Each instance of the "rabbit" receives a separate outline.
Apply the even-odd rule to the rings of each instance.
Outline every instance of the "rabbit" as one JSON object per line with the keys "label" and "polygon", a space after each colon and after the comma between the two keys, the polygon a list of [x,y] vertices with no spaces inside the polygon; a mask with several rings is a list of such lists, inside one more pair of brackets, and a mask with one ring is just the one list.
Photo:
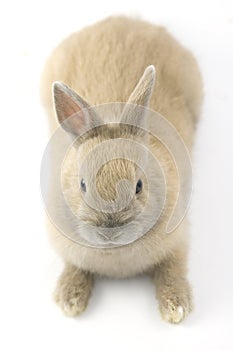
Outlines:
{"label": "rabbit", "polygon": [[[75,231],[88,241],[94,240],[94,244],[84,244],[63,233],[53,221],[48,219],[48,235],[52,245],[64,262],[64,269],[58,281],[54,296],[55,300],[66,315],[75,317],[86,309],[92,290],[95,276],[105,276],[113,278],[127,278],[143,274],[149,274],[153,281],[161,315],[164,320],[173,323],[180,323],[192,309],[192,292],[187,276],[187,262],[189,247],[189,223],[186,215],[170,234],[165,234],[167,223],[176,202],[179,189],[179,180],[176,167],[171,156],[160,140],[149,135],[144,129],[153,129],[153,111],[164,118],[176,131],[183,141],[187,151],[191,153],[202,104],[202,80],[198,65],[193,55],[173,38],[164,27],[157,26],[142,20],[122,16],[110,17],[69,36],[54,50],[46,62],[41,81],[41,92],[42,102],[49,117],[49,128],[52,136],[61,124],[62,134],[73,142],[63,163],[61,178],[62,188],[69,207],[75,215]],[[164,185],[149,156],[159,158],[168,190],[162,210],[156,222],[147,230],[147,224],[164,197],[161,192]],[[69,221],[66,209],[56,196],[58,189],[50,179],[49,188],[49,196],[55,198],[51,206],[61,221]],[[106,113],[97,106],[105,106],[115,102],[119,103],[119,110],[114,117],[114,123],[110,123]],[[99,200],[93,195],[95,189],[103,200],[109,210],[98,210]],[[127,158],[128,153],[135,159],[135,163]],[[63,143],[61,136],[57,143],[58,147]],[[151,204],[144,205],[148,197]],[[119,238],[122,242],[127,244],[117,244]],[[185,180],[190,181],[188,172]],[[114,237],[114,232],[119,232],[118,236]],[[87,158],[85,166],[80,167]],[[135,226],[129,226],[132,220]]]}

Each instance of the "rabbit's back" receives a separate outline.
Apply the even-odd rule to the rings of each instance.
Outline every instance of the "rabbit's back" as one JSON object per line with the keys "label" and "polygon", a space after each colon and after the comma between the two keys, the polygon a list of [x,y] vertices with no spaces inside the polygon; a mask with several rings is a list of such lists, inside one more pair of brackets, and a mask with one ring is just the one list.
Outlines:
{"label": "rabbit's back", "polygon": [[151,98],[150,107],[163,115],[173,123],[186,141],[190,142],[194,124],[198,116],[202,95],[201,80],[197,64],[191,53],[182,47],[163,27],[159,27],[140,20],[123,17],[114,17],[105,20],[71,35],[56,48],[48,60],[42,78],[42,98],[45,105],[50,112],[50,124],[52,130],[57,126],[52,111],[51,85],[53,81],[63,81],[94,105],[110,102],[126,102],[135,86],[145,67],[151,64],[155,65],[157,74],[155,90]]}

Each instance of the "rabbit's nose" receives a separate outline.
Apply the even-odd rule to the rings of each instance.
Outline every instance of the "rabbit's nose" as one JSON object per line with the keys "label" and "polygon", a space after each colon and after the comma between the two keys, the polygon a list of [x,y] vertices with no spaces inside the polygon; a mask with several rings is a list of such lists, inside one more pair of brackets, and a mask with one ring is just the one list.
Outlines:
{"label": "rabbit's nose", "polygon": [[115,214],[109,214],[109,213],[105,215],[104,222],[104,227],[110,227],[108,228],[113,227],[120,226],[120,221]]}
{"label": "rabbit's nose", "polygon": [[117,213],[111,214],[109,213],[105,213],[101,226],[107,228],[114,228],[123,226],[128,223],[131,219],[131,216],[130,218],[128,214],[128,216],[124,214],[124,217],[121,213]]}
{"label": "rabbit's nose", "polygon": [[111,228],[121,226],[124,224],[123,222],[114,218],[109,219],[111,220],[107,220],[105,224],[107,228],[108,227]]}

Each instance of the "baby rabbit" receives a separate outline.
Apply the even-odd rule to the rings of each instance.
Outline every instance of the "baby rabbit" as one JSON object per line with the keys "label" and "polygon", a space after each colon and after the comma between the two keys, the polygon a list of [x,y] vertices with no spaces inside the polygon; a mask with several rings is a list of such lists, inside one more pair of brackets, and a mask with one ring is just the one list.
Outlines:
{"label": "baby rabbit", "polygon": [[[202,100],[202,82],[197,64],[190,52],[185,49],[164,29],[137,19],[121,17],[109,18],[70,36],[57,47],[47,61],[42,77],[42,101],[49,115],[50,130],[57,135],[58,120],[62,127],[52,150],[60,156],[62,147],[69,139],[70,145],[62,157],[62,167],[52,157],[48,191],[49,213],[52,219],[48,223],[48,233],[53,246],[64,261],[64,270],[58,281],[54,299],[68,316],[76,316],[85,309],[93,286],[94,275],[124,278],[148,272],[153,278],[161,314],[164,320],[174,323],[182,321],[192,308],[191,290],[187,277],[188,226],[184,211],[187,202],[185,198],[189,187],[180,188],[179,168],[183,169],[184,183],[189,183],[190,178],[188,150],[191,151]],[[172,215],[177,224],[168,232],[168,223]],[[50,91],[53,85],[53,99]],[[174,159],[173,151],[179,161]]]}

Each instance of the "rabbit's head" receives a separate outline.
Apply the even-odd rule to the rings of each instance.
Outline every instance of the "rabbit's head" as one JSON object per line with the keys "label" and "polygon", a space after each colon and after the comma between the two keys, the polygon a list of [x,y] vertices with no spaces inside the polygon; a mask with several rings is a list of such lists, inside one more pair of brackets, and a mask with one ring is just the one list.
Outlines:
{"label": "rabbit's head", "polygon": [[119,244],[120,240],[132,241],[141,236],[152,211],[156,212],[156,206],[159,200],[158,189],[160,179],[151,163],[151,153],[148,146],[149,142],[149,137],[146,131],[147,108],[154,84],[155,76],[155,70],[153,66],[148,66],[126,104],[108,104],[98,107],[91,107],[85,100],[64,84],[59,82],[54,83],[53,87],[55,108],[58,120],[62,126],[74,140],[63,162],[62,171],[62,185],[64,195],[71,210],[77,219],[77,231],[88,241],[93,244],[101,242]]}

